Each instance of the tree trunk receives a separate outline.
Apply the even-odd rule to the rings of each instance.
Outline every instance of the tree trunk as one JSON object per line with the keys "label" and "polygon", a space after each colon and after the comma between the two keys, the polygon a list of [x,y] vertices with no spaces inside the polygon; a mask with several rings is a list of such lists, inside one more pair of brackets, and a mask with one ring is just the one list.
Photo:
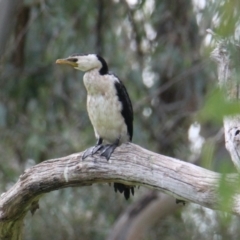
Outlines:
{"label": "tree trunk", "polygon": [[9,39],[10,35],[14,25],[13,24],[15,20],[16,20],[18,7],[22,4],[22,0],[3,0],[1,1],[0,2],[0,56],[3,56],[5,50],[6,44]]}

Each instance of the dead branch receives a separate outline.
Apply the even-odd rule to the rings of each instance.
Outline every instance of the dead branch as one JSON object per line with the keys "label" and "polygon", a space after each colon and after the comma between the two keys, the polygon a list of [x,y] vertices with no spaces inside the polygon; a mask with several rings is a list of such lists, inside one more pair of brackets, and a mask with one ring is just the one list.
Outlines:
{"label": "dead branch", "polygon": [[[210,30],[207,31],[212,34],[216,38],[217,36],[217,44],[216,48],[212,51],[211,55],[212,59],[216,61],[218,69],[218,81],[219,87],[225,91],[228,101],[240,101],[240,86],[238,78],[237,73],[239,74],[239,70],[238,61],[234,62],[233,52],[235,55],[239,55],[239,46],[226,39],[222,39]],[[240,172],[240,143],[239,145],[240,139],[240,114],[232,116],[225,116],[224,119],[225,141],[225,145],[237,170]]]}
{"label": "dead branch", "polygon": [[[95,183],[110,182],[121,182],[127,184],[143,186],[159,190],[190,202],[194,202],[206,207],[213,209],[221,209],[221,198],[218,193],[219,179],[224,177],[225,182],[230,185],[238,185],[238,178],[236,174],[231,174],[224,176],[183,161],[152,152],[131,143],[120,145],[116,150],[109,161],[99,155],[95,155],[82,161],[82,153],[78,153],[65,157],[45,161],[28,169],[22,174],[17,182],[14,186],[1,196],[0,201],[0,239],[10,239],[12,240],[21,239],[23,220],[28,210],[34,211],[38,206],[38,201],[43,194],[55,190],[68,187],[90,185]],[[240,195],[236,194],[233,198],[233,203],[229,210],[230,213],[240,215]]]}

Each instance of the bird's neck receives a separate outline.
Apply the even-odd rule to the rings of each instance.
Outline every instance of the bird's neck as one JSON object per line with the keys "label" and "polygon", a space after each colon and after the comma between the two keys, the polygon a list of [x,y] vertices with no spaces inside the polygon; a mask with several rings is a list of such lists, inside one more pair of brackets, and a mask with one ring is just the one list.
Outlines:
{"label": "bird's neck", "polygon": [[99,69],[94,69],[85,73],[83,77],[84,84],[88,93],[88,94],[92,95],[104,93],[105,92],[106,82],[104,75],[102,75],[99,73]]}

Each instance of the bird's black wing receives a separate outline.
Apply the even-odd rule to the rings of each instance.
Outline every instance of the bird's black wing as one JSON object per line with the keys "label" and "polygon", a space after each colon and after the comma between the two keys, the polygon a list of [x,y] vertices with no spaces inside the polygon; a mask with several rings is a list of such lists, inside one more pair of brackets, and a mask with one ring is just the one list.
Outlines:
{"label": "bird's black wing", "polygon": [[128,133],[129,135],[130,141],[132,141],[133,131],[133,113],[132,104],[126,89],[122,82],[118,79],[118,81],[115,81],[115,85],[117,93],[119,100],[122,104],[122,109],[121,113],[124,119],[127,126]]}
{"label": "bird's black wing", "polygon": [[[115,86],[119,100],[122,104],[122,109],[121,113],[124,119],[127,126],[127,130],[129,135],[129,140],[132,141],[133,131],[133,113],[132,104],[126,89],[122,82],[118,79],[118,81],[115,81]],[[119,191],[120,193],[124,193],[125,198],[127,199],[129,198],[131,193],[134,195],[134,186],[127,186],[121,183],[114,183],[114,188],[116,192]]]}

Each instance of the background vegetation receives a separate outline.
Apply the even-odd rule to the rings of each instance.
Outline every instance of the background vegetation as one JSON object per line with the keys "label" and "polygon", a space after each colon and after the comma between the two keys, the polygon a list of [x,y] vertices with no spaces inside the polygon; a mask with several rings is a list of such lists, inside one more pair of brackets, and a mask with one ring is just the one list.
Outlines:
{"label": "background vegetation", "polygon": [[[106,59],[110,68],[125,84],[132,100],[134,111],[134,135],[133,142],[153,151],[197,163],[216,171],[234,171],[229,157],[224,150],[221,118],[215,117],[219,121],[201,120],[198,113],[206,101],[206,95],[216,83],[216,70],[209,57],[212,46],[211,36],[206,33],[206,28],[211,28],[222,36],[239,39],[239,2],[231,0],[206,1],[172,0],[102,0],[82,1],[24,0],[19,6],[11,29],[7,22],[4,27],[12,30],[8,33],[0,31],[0,38],[7,38],[7,44],[0,43],[1,54],[0,59],[0,186],[1,193],[6,191],[17,179],[24,169],[47,159],[58,157],[81,151],[95,143],[94,133],[86,112],[86,92],[82,82],[82,73],[67,67],[55,65],[56,59],[66,57],[74,53],[98,53]],[[118,216],[132,202],[140,198],[149,190],[142,188],[136,191],[136,196],[127,202],[107,185],[60,190],[46,195],[40,202],[40,210],[33,216],[26,217],[25,239],[105,239]],[[191,204],[188,207],[158,223],[149,233],[147,239],[239,239],[239,218],[225,215]],[[213,114],[218,103],[215,100],[212,110]],[[201,131],[199,136],[198,130],[200,126],[195,121],[200,121]],[[197,137],[192,138],[190,129]]]}

